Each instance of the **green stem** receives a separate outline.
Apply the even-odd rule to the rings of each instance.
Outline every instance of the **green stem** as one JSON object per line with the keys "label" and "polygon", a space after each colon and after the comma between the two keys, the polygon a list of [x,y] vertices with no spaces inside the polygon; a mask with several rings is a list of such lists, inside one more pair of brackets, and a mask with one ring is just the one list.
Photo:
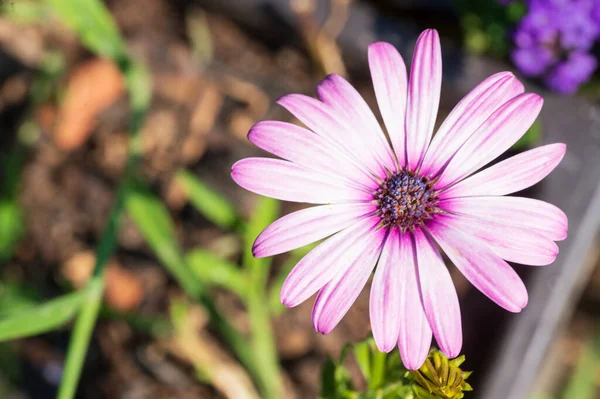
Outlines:
{"label": "green stem", "polygon": [[124,186],[122,185],[118,191],[117,200],[111,212],[108,225],[96,252],[96,261],[93,278],[89,281],[85,289],[87,297],[82,304],[80,312],[75,324],[72,337],[70,341],[65,364],[64,375],[59,388],[57,399],[70,399],[74,397],[91,337],[102,301],[102,296],[105,284],[104,277],[105,265],[115,250],[121,214],[123,209]]}
{"label": "green stem", "polygon": [[76,390],[91,337],[102,301],[102,296],[105,282],[102,273],[92,279],[88,284],[87,289],[86,298],[82,305],[80,313],[75,324],[70,342],[62,380],[60,386],[57,399],[70,399],[75,397]]}
{"label": "green stem", "polygon": [[124,201],[130,177],[135,173],[141,152],[139,140],[139,133],[149,102],[150,97],[149,93],[150,87],[149,78],[144,68],[135,63],[129,63],[122,68],[131,98],[132,114],[132,120],[127,169],[119,184],[116,200],[110,215],[108,224],[96,252],[96,261],[93,278],[89,281],[86,287],[88,298],[82,305],[79,316],[76,321],[68,350],[65,364],[64,375],[59,388],[57,399],[72,399],[75,395],[88,348],[101,305],[105,283],[104,278],[104,270],[106,265],[116,248],[121,217],[124,207]]}

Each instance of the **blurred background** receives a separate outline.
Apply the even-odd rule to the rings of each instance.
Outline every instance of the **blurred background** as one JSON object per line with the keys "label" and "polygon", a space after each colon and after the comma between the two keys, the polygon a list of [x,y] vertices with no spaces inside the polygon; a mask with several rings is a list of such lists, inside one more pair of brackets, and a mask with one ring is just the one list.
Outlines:
{"label": "blurred background", "polygon": [[[546,98],[540,119],[512,150],[511,154],[545,143],[566,142],[569,149],[564,160],[546,180],[521,194],[557,204],[569,216],[570,230],[555,264],[542,268],[514,266],[529,287],[530,305],[516,316],[499,309],[450,268],[462,303],[465,370],[474,370],[467,398],[504,399],[600,399],[600,268],[597,232],[600,219],[600,75],[597,70],[600,53],[600,0],[106,0],[0,0],[0,398],[55,398],[60,385],[82,372],[75,396],[82,398],[314,398],[323,395],[321,377],[328,355],[337,360],[345,344],[359,342],[369,336],[368,288],[330,336],[315,333],[310,318],[312,300],[288,311],[279,304],[279,289],[287,273],[307,248],[264,261],[252,261],[248,247],[261,228],[279,215],[303,206],[266,201],[236,186],[228,175],[232,164],[243,157],[262,154],[245,139],[250,126],[264,118],[298,122],[273,102],[288,92],[313,95],[317,82],[330,72],[347,76],[375,110],[367,60],[367,45],[380,39],[395,44],[408,64],[420,31],[434,27],[441,35],[444,71],[439,124],[460,98],[487,76],[502,70],[514,71],[528,88]],[[364,370],[351,357],[344,363],[355,389],[365,390]],[[90,313],[89,342],[87,346],[85,319]],[[283,382],[274,392],[270,387],[274,378]]]}

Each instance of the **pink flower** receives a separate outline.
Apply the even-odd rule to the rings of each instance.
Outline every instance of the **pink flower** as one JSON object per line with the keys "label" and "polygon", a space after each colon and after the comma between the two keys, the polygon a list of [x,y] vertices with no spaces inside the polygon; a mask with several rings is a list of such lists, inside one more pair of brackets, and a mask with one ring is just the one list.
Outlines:
{"label": "pink flower", "polygon": [[250,130],[249,140],[259,147],[284,159],[246,158],[233,165],[232,177],[239,185],[255,193],[287,201],[322,204],[284,216],[262,231],[252,248],[256,257],[273,256],[328,237],[297,264],[282,287],[281,300],[288,307],[296,306],[318,292],[312,315],[315,330],[327,334],[337,325],[362,290],[377,264],[370,295],[370,318],[377,348],[386,353],[398,345],[404,363],[408,369],[418,369],[426,358],[433,334],[441,350],[450,358],[458,356],[463,342],[458,298],[448,270],[440,254],[440,248],[473,285],[501,307],[517,313],[527,305],[528,297],[524,283],[506,261],[538,266],[552,263],[559,252],[555,242],[567,236],[567,218],[563,212],[549,203],[522,197],[503,197],[534,185],[550,173],[563,157],[567,146],[560,143],[547,145],[520,154],[477,172],[513,145],[535,121],[544,101],[536,94],[524,93],[523,85],[509,72],[496,73],[477,86],[455,107],[432,138],[440,98],[442,66],[439,38],[436,30],[426,30],[417,41],[409,80],[400,54],[388,43],[375,43],[369,47],[369,62],[377,100],[387,131],[387,137],[366,103],[350,84],[338,75],[327,76],[317,87],[318,100],[298,94],[288,95],[277,101],[309,128],[276,121],[259,122]]}

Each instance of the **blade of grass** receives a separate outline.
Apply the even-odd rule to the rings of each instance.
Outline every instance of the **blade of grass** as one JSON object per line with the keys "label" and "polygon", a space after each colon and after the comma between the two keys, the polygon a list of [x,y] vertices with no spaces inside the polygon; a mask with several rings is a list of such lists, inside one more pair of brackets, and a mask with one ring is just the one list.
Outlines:
{"label": "blade of grass", "polygon": [[98,314],[102,299],[105,282],[103,273],[101,272],[91,279],[86,286],[84,300],[81,306],[81,310],[75,324],[69,346],[63,374],[57,397],[59,399],[67,399],[74,398],[75,396],[81,371]]}
{"label": "blade of grass", "polygon": [[127,192],[126,205],[127,213],[163,265],[189,295],[195,298],[199,297],[204,289],[203,285],[188,267],[181,253],[170,216],[161,201],[156,197],[140,183],[132,182]]}
{"label": "blade of grass", "polygon": [[79,38],[84,45],[93,52],[101,56],[115,60],[123,60],[128,58],[126,47],[117,27],[110,13],[100,0],[46,0],[53,10],[66,25],[76,32]]}
{"label": "blade of grass", "polygon": [[219,286],[227,289],[235,293],[241,298],[246,297],[247,283],[245,277],[237,266],[221,258],[210,252],[200,248],[197,248],[192,250],[185,255],[185,261],[193,273],[202,281],[207,285]]}
{"label": "blade of grass", "polygon": [[10,312],[0,319],[0,342],[18,338],[22,338],[44,333],[55,329],[63,325],[73,318],[81,306],[86,292],[74,292],[46,302],[38,306],[17,312]]}
{"label": "blade of grass", "polygon": [[176,280],[190,297],[200,301],[210,314],[212,321],[221,334],[223,338],[230,346],[241,362],[251,369],[258,367],[247,343],[247,339],[231,326],[229,322],[222,316],[206,292],[204,283],[193,273],[187,264],[175,237],[175,233],[172,221],[164,205],[141,184],[131,182],[126,201],[126,205],[128,213],[144,238],[167,270]]}
{"label": "blade of grass", "polygon": [[245,248],[243,256],[244,264],[249,276],[249,287],[247,301],[255,360],[261,367],[254,371],[262,393],[266,399],[277,399],[282,397],[282,389],[279,362],[274,340],[270,317],[268,298],[266,290],[267,286],[267,281],[272,263],[271,258],[255,258],[252,253],[252,244],[259,233],[276,219],[279,213],[279,201],[264,197],[258,197],[257,205],[245,232]]}
{"label": "blade of grass", "polygon": [[224,197],[217,193],[192,174],[186,170],[180,170],[175,177],[176,181],[184,191],[189,198],[193,206],[209,220],[221,228],[226,230],[235,228],[239,223],[239,218],[235,207]]}

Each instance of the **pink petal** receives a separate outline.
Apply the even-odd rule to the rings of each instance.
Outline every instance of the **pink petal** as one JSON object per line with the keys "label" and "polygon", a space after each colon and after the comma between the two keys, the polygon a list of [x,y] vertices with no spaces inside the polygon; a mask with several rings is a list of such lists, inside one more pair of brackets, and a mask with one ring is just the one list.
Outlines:
{"label": "pink petal", "polygon": [[516,155],[489,167],[462,181],[451,187],[442,193],[441,198],[487,195],[507,195],[525,189],[537,183],[547,176],[561,161],[566,151],[566,144],[557,143],[539,147]]}
{"label": "pink petal", "polygon": [[425,156],[421,170],[423,175],[436,176],[446,166],[460,147],[481,125],[488,117],[504,103],[524,91],[523,85],[509,72],[502,72],[491,76],[478,85],[459,102],[444,121],[434,136]]}
{"label": "pink petal", "polygon": [[519,197],[503,197],[488,196],[484,197],[468,197],[447,199],[440,202],[441,208],[450,212],[465,215],[471,215],[485,221],[530,230],[556,241],[565,239],[568,231],[568,221],[566,215],[557,207],[546,202],[534,199]]}
{"label": "pink petal", "polygon": [[432,331],[424,311],[418,279],[416,257],[411,235],[407,233],[400,237],[400,253],[398,263],[400,269],[400,324],[398,346],[403,363],[408,370],[416,370],[422,366],[429,352],[432,338]]}
{"label": "pink petal", "polygon": [[340,204],[316,206],[301,210],[287,215],[279,219],[266,228],[256,239],[253,246],[253,256],[260,258],[275,255],[299,248],[327,237],[354,224],[377,209],[375,205],[367,203],[365,204]]}
{"label": "pink petal", "polygon": [[396,345],[398,340],[400,316],[401,312],[400,308],[401,268],[406,267],[404,264],[405,259],[401,259],[400,234],[397,229],[391,230],[383,248],[380,260],[379,260],[371,286],[369,308],[370,306],[370,317],[373,335],[376,344],[379,350],[383,352],[390,352]]}
{"label": "pink petal", "polygon": [[286,201],[322,204],[335,203],[344,203],[373,200],[372,194],[361,189],[344,183],[339,179],[317,172],[283,160],[264,158],[247,158],[237,162],[233,165],[231,174],[234,181],[243,188],[258,194]]}
{"label": "pink petal", "polygon": [[416,170],[422,159],[432,136],[439,105],[442,77],[442,62],[439,36],[436,30],[430,29],[423,32],[418,39],[415,48],[410,74],[408,90],[408,97],[406,115],[406,146],[408,162],[407,163],[411,170]]}
{"label": "pink petal", "polygon": [[421,229],[416,229],[414,233],[418,268],[418,277],[423,305],[426,316],[441,351],[450,358],[458,356],[462,347],[462,332],[460,308],[456,291],[449,272],[444,262],[432,241],[425,235]]}
{"label": "pink petal", "polygon": [[345,261],[349,262],[349,266],[343,273],[339,273],[320,290],[315,302],[312,313],[313,326],[315,330],[323,334],[328,334],[339,322],[347,312],[358,296],[366,283],[381,253],[387,229],[370,230],[374,233],[368,240],[359,241],[358,245],[362,250],[352,258],[347,257]]}
{"label": "pink petal", "polygon": [[379,123],[371,110],[365,101],[355,88],[342,77],[335,74],[330,74],[317,86],[317,94],[320,99],[342,117],[349,129],[354,129],[361,142],[371,153],[373,158],[378,159],[379,163],[391,171],[396,171],[397,169],[395,158]]}
{"label": "pink petal", "polygon": [[519,312],[527,305],[528,297],[526,288],[519,276],[506,262],[496,255],[478,239],[462,231],[439,217],[428,225],[429,230],[437,242],[450,259],[469,281],[484,294],[500,306],[511,312]]}
{"label": "pink petal", "polygon": [[400,166],[404,166],[406,162],[405,136],[405,118],[407,95],[407,74],[405,64],[400,54],[390,43],[379,42],[370,45],[368,52],[369,64],[378,105],[389,136]]}
{"label": "pink petal", "polygon": [[284,122],[274,121],[262,121],[253,126],[248,135],[248,139],[258,147],[273,154],[307,168],[343,177],[349,181],[359,183],[370,189],[377,189],[377,183],[368,172],[357,164],[347,155],[340,151],[336,147],[329,144],[321,137],[308,130],[296,125]]}
{"label": "pink petal", "polygon": [[543,104],[542,98],[535,94],[527,93],[518,96],[507,102],[494,112],[465,143],[454,156],[436,184],[436,188],[441,189],[465,177],[490,162],[511,147],[526,132],[536,119]]}
{"label": "pink petal", "polygon": [[282,303],[288,307],[296,306],[306,300],[336,276],[342,276],[349,267],[362,257],[368,244],[380,240],[380,230],[375,229],[379,222],[379,217],[372,217],[360,221],[323,242],[303,257],[290,273],[283,284],[280,295]]}
{"label": "pink petal", "polygon": [[296,94],[291,94],[280,98],[277,102],[291,113],[310,129],[322,137],[332,145],[337,147],[350,156],[373,174],[381,177],[385,177],[385,169],[371,151],[361,142],[361,138],[357,136],[355,130],[348,127],[347,123],[329,106],[313,98],[307,96]]}
{"label": "pink petal", "polygon": [[444,217],[448,222],[482,241],[493,252],[505,260],[526,265],[539,266],[544,266],[553,262],[558,254],[559,250],[557,245],[551,240],[534,231],[506,225],[499,224],[469,216],[462,216],[448,215]]}

